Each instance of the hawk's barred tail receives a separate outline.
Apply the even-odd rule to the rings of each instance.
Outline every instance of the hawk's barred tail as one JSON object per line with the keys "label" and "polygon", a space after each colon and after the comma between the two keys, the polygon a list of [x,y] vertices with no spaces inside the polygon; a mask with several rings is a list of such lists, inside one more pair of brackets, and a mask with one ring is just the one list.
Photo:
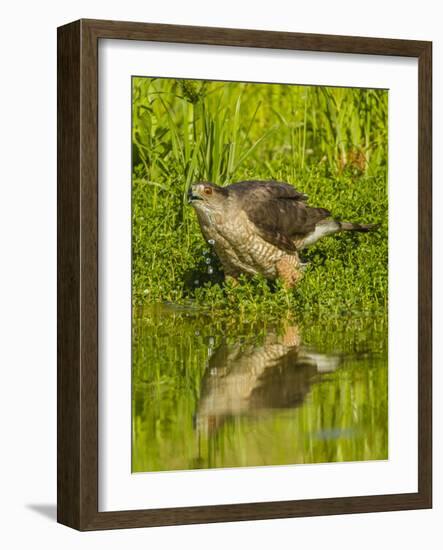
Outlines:
{"label": "hawk's barred tail", "polygon": [[339,227],[340,225],[340,230],[348,231],[367,232],[375,230],[379,228],[380,224],[375,223],[369,224],[363,224],[348,222],[339,222],[338,220]]}
{"label": "hawk's barred tail", "polygon": [[380,224],[362,224],[347,222],[343,222],[332,219],[327,219],[319,222],[316,226],[314,231],[310,233],[298,244],[299,248],[305,248],[312,245],[325,236],[331,235],[343,231],[347,231],[368,232],[378,228]]}

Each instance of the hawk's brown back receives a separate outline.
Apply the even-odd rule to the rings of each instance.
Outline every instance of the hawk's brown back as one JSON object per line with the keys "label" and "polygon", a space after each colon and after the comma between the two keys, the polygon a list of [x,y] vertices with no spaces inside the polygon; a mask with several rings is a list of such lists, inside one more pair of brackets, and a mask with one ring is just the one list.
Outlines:
{"label": "hawk's brown back", "polygon": [[242,181],[226,187],[230,194],[237,202],[257,229],[257,233],[265,240],[278,247],[291,252],[295,251],[294,239],[305,236],[313,231],[318,222],[330,216],[330,212],[323,208],[314,208],[306,205],[307,196],[286,183],[270,181]]}

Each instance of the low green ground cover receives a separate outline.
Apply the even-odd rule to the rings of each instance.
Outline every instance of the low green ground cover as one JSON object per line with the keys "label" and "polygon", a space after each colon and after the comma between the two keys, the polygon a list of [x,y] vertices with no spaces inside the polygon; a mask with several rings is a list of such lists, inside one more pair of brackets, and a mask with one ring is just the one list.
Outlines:
{"label": "low green ground cover", "polygon": [[[280,315],[283,309],[318,315],[352,313],[384,314],[387,305],[388,229],[387,178],[387,91],[301,86],[213,82],[142,78],[133,78],[133,167],[132,198],[133,302],[135,306],[156,302],[193,303],[220,315],[228,316],[235,312],[258,315]],[[304,253],[303,260],[307,263],[303,280],[294,291],[290,291],[259,278],[243,280],[237,288],[224,285],[219,263],[201,234],[193,210],[186,202],[187,189],[195,181],[207,180],[222,185],[246,179],[272,179],[288,182],[309,195],[309,204],[329,209],[338,220],[380,223],[379,231],[368,234],[343,234],[325,239]]]}

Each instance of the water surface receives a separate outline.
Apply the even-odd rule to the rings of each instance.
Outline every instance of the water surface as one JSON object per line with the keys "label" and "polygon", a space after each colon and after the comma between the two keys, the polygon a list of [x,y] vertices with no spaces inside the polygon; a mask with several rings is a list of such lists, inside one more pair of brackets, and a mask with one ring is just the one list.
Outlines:
{"label": "water surface", "polygon": [[283,319],[269,323],[252,319],[217,320],[192,306],[175,306],[171,304],[134,309],[133,325],[132,468],[134,472],[224,467],[252,466],[388,459],[387,354],[387,319],[357,316],[323,321]]}

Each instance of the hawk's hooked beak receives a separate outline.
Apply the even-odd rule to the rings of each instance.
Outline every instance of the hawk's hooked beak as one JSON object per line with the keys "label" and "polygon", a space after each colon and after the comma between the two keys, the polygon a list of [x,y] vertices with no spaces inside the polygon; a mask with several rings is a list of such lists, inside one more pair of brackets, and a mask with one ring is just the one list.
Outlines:
{"label": "hawk's hooked beak", "polygon": [[192,186],[191,186],[188,191],[188,203],[192,203],[194,201],[199,200],[203,200],[201,197],[194,193]]}

